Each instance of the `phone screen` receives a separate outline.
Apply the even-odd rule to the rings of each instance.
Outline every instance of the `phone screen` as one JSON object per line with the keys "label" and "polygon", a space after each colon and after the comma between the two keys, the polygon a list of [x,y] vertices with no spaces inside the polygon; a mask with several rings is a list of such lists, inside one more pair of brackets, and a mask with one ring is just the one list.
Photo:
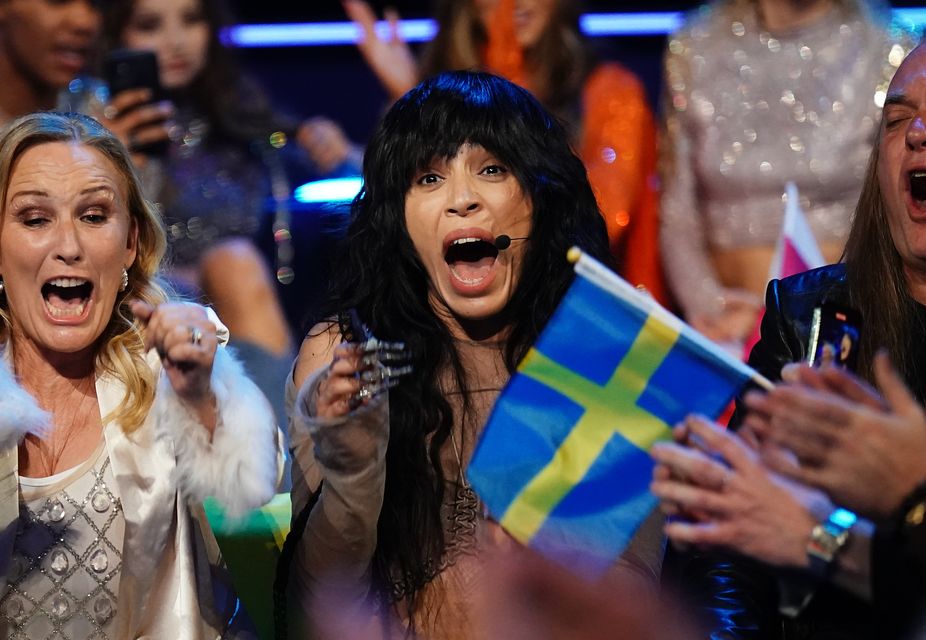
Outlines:
{"label": "phone screen", "polygon": [[861,319],[858,310],[843,306],[827,303],[814,309],[808,352],[808,361],[813,366],[836,366],[855,371],[857,362],[861,327]]}

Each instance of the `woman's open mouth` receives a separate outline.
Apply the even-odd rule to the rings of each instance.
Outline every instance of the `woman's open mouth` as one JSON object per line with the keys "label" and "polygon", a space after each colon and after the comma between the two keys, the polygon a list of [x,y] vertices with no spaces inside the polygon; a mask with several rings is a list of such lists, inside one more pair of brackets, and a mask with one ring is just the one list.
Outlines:
{"label": "woman's open mouth", "polygon": [[475,237],[467,237],[454,240],[448,247],[444,256],[453,279],[466,287],[479,287],[492,272],[498,256],[498,249],[489,241]]}
{"label": "woman's open mouth", "polygon": [[51,317],[62,319],[79,317],[83,315],[92,292],[93,286],[91,282],[85,279],[77,278],[54,278],[45,283],[41,289],[46,309]]}

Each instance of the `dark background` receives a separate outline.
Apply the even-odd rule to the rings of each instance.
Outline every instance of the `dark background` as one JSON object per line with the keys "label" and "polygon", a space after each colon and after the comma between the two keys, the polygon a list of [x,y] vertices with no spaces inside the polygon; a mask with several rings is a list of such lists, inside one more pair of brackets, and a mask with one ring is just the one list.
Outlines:
{"label": "dark background", "polygon": [[[339,121],[351,137],[359,142],[366,140],[388,102],[376,79],[353,46],[253,48],[239,50],[239,58],[261,81],[279,107],[294,116],[324,115]],[[347,20],[337,0],[294,3],[289,0],[237,0],[231,3],[237,21],[243,23],[342,21]],[[603,58],[617,60],[637,73],[644,81],[654,102],[658,91],[659,63],[664,42],[664,37],[618,37],[594,39]],[[600,0],[583,2],[585,11],[602,12],[625,11],[662,11],[685,10],[700,4],[694,1],[644,0],[609,2]],[[430,0],[394,0],[387,2],[373,0],[372,4],[380,13],[385,6],[394,6],[403,18],[429,17]]]}
{"label": "dark background", "polygon": [[[338,121],[355,141],[365,142],[387,104],[386,97],[375,77],[367,68],[354,46],[308,46],[303,47],[255,48],[237,50],[241,61],[263,84],[278,107],[293,116],[304,117],[323,115]],[[270,23],[336,21],[346,21],[339,0],[311,0],[297,3],[290,0],[232,0],[231,4],[236,20],[241,23]],[[643,80],[654,108],[658,109],[660,61],[665,41],[663,36],[596,38],[594,41],[602,57],[620,62],[633,71]],[[640,11],[684,11],[698,6],[700,2],[689,0],[585,0],[582,4],[586,12]],[[403,18],[429,17],[430,0],[373,0],[371,4],[380,12],[384,6],[394,6]],[[921,6],[924,0],[896,0],[890,4],[898,7]]]}

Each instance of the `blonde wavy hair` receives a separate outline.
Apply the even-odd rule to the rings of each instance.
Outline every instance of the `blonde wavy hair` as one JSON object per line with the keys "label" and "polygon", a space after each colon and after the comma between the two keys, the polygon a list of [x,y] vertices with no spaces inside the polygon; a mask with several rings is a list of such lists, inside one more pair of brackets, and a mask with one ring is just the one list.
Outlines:
{"label": "blonde wavy hair", "polygon": [[[127,150],[117,137],[92,118],[78,113],[41,112],[20,117],[8,125],[0,135],[0,206],[6,202],[7,190],[12,171],[18,158],[28,149],[45,143],[58,142],[74,143],[93,148],[108,158],[120,175],[126,187],[128,213],[138,232],[136,259],[128,269],[128,286],[118,294],[109,322],[100,337],[95,367],[97,375],[110,374],[124,383],[126,391],[118,409],[103,418],[104,422],[115,419],[127,434],[141,426],[153,402],[156,385],[156,378],[145,360],[143,327],[133,318],[128,303],[135,298],[156,306],[168,298],[158,278],[158,272],[166,247],[166,237],[161,217],[155,206],[143,197],[140,183]],[[12,327],[10,312],[4,297],[0,297],[0,341],[6,343],[10,338]]]}

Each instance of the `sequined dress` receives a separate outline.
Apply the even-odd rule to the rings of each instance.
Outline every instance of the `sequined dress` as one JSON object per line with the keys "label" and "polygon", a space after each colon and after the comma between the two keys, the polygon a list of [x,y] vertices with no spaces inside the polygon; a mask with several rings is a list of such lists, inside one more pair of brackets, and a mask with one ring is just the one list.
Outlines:
{"label": "sequined dress", "polygon": [[165,156],[152,156],[141,171],[146,196],[158,203],[164,217],[169,246],[168,260],[171,267],[197,266],[202,255],[218,241],[232,237],[252,237],[258,230],[267,207],[270,184],[261,153],[273,152],[269,145],[223,142],[214,142],[209,139],[210,127],[208,121],[189,109],[180,108],[175,118],[176,124],[171,133],[172,141]]}
{"label": "sequined dress", "polygon": [[660,238],[669,285],[686,314],[719,312],[725,291],[711,264],[711,251],[775,245],[784,214],[783,197],[786,181],[797,183],[803,209],[819,243],[844,243],[890,79],[914,41],[909,33],[887,23],[881,6],[854,0],[837,1],[824,17],[806,26],[784,33],[770,34],[761,24],[754,0],[716,0],[689,15],[683,27],[669,39],[664,68],[664,137],[660,157],[662,185]]}
{"label": "sequined dress", "polygon": [[101,442],[95,453],[78,467],[48,479],[20,478],[22,493],[20,508],[22,525],[16,534],[7,590],[0,601],[0,615],[11,639],[56,638],[113,638],[113,623],[116,611],[125,523],[120,500],[114,492],[116,486],[106,450]]}

